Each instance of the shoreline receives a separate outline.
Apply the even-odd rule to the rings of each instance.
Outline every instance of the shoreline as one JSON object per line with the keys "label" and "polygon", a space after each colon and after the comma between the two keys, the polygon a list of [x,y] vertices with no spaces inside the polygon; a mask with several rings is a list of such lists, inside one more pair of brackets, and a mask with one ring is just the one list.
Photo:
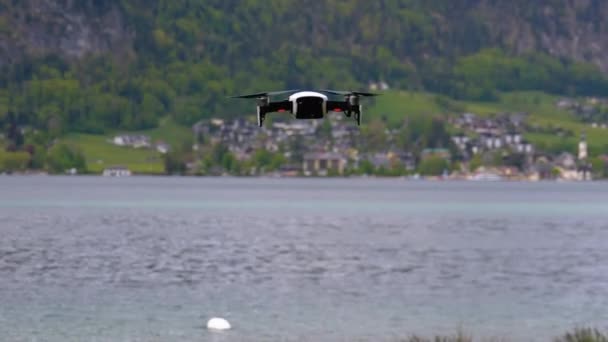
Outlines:
{"label": "shoreline", "polygon": [[400,180],[408,182],[455,182],[488,183],[586,183],[607,181],[608,178],[603,178],[587,180],[557,179],[537,179],[515,178],[477,179],[473,177],[457,177],[417,176],[400,176],[366,175],[334,176],[309,176],[277,175],[204,175],[188,174],[182,175],[176,174],[172,175],[160,173],[134,173],[128,176],[107,176],[97,173],[67,174],[55,174],[44,172],[16,172],[12,173],[0,173],[0,177],[91,177],[114,178],[145,177],[180,178],[212,178],[227,179],[231,178],[238,179],[359,179]]}

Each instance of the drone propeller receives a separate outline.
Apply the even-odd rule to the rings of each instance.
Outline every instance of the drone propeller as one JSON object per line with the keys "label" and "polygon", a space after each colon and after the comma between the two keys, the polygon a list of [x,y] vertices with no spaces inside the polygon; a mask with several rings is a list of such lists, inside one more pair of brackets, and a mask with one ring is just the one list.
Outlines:
{"label": "drone propeller", "polygon": [[360,97],[371,97],[381,95],[379,94],[365,92],[353,91],[324,90],[320,91],[333,95],[344,96],[345,101],[347,104],[345,111],[345,115],[350,118],[353,114],[358,126],[360,126],[361,122],[362,114],[362,107],[360,104]]}
{"label": "drone propeller", "polygon": [[334,95],[353,96],[358,96],[369,97],[378,96],[381,94],[370,93],[366,92],[352,91],[348,91],[328,90],[321,90],[321,92],[323,92]]}
{"label": "drone propeller", "polygon": [[229,98],[240,98],[247,99],[262,98],[266,97],[279,95],[287,93],[294,93],[298,91],[299,90],[284,90],[284,91],[264,92],[244,95],[232,96]]}

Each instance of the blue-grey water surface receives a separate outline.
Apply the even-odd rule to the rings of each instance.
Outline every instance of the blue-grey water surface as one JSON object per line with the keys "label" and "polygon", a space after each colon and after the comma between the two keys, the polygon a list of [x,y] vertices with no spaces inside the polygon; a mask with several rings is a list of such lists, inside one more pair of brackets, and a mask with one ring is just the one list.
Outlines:
{"label": "blue-grey water surface", "polygon": [[[608,329],[608,183],[511,183],[409,182],[404,180],[344,179],[296,179],[36,177],[0,177],[0,341],[392,341],[415,334],[453,333],[461,329],[481,337],[499,337],[514,341],[544,341],[580,325]],[[214,316],[226,317],[234,327],[225,333],[210,333],[204,327],[207,319]]]}

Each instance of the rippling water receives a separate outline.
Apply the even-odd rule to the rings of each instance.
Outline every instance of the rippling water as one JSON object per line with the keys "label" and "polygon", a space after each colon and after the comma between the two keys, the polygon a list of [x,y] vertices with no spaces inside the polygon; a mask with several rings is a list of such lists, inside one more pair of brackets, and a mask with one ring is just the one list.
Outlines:
{"label": "rippling water", "polygon": [[[394,340],[414,334],[452,333],[460,329],[485,337],[496,336],[513,340],[545,340],[582,324],[608,329],[608,184],[506,183],[433,183],[392,180],[201,179],[194,178],[0,177],[0,341],[307,341]],[[207,319],[215,315],[227,318],[235,329],[214,335],[203,328]]]}

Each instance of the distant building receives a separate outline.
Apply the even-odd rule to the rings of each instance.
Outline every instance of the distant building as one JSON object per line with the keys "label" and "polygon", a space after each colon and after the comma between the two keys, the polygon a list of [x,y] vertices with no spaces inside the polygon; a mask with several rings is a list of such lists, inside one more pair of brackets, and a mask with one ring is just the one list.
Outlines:
{"label": "distant building", "polygon": [[156,149],[159,153],[163,154],[167,154],[170,150],[170,145],[166,143],[161,142],[156,144]]}
{"label": "distant building", "polygon": [[421,153],[421,159],[426,159],[432,157],[437,157],[442,158],[446,160],[450,160],[451,158],[451,154],[449,150],[448,149],[440,148],[426,148],[428,149],[424,149]]}
{"label": "distant building", "polygon": [[500,176],[506,179],[519,179],[521,175],[520,176],[520,172],[518,168],[513,166],[503,166],[501,167],[497,167],[497,170]]}
{"label": "distant building", "polygon": [[517,153],[522,153],[530,155],[534,153],[534,149],[533,145],[527,142],[523,141],[520,143],[515,145],[515,151],[519,152]]}
{"label": "distant building", "polygon": [[452,137],[452,140],[457,147],[462,151],[464,151],[467,149],[467,145],[471,140],[470,138],[464,135],[456,135]]}
{"label": "distant building", "polygon": [[393,155],[389,153],[384,153],[378,152],[380,153],[375,153],[367,155],[366,155],[364,159],[370,162],[374,167],[374,168],[379,169],[383,168],[386,169],[390,169],[393,163],[392,158],[393,160]]}
{"label": "distant building", "polygon": [[592,166],[589,164],[585,165],[583,165],[578,171],[579,180],[584,181],[589,181],[593,180],[592,171]]}
{"label": "distant building", "polygon": [[384,81],[381,81],[377,82],[370,82],[368,85],[369,90],[373,91],[377,91],[380,90],[385,91],[390,89],[390,87],[388,83]]}
{"label": "distant building", "polygon": [[118,135],[113,138],[112,141],[115,145],[120,146],[127,146],[135,148],[147,148],[151,147],[151,142],[150,137],[143,135]]}
{"label": "distant building", "polygon": [[578,170],[574,169],[565,169],[561,167],[556,167],[556,169],[559,173],[559,178],[560,180],[571,181],[577,181],[584,180],[583,176]]}
{"label": "distant building", "polygon": [[583,133],[581,137],[581,139],[578,146],[578,157],[579,161],[583,161],[587,159],[588,155],[586,137],[584,133]]}
{"label": "distant building", "polygon": [[411,171],[415,170],[416,166],[416,159],[414,154],[410,152],[389,152],[387,155],[392,164],[396,163],[400,163],[407,171]]}
{"label": "distant building", "polygon": [[522,142],[522,138],[521,134],[517,133],[509,133],[504,136],[505,143],[509,145],[516,145],[521,143]]}
{"label": "distant building", "polygon": [[477,181],[500,181],[504,179],[499,170],[492,168],[479,167],[476,171],[467,177],[468,180]]}
{"label": "distant building", "polygon": [[530,169],[530,173],[533,174],[533,179],[541,180],[542,179],[554,179],[554,175],[553,173],[554,169],[553,165],[547,157],[540,155],[536,160]]}
{"label": "distant building", "polygon": [[566,152],[562,152],[555,160],[556,167],[557,166],[567,170],[571,170],[576,169],[577,165],[575,157],[570,153]]}
{"label": "distant building", "polygon": [[561,109],[570,109],[576,106],[577,106],[577,102],[571,99],[563,98],[564,99],[560,99],[556,104],[557,107]]}
{"label": "distant building", "polygon": [[301,169],[298,165],[294,165],[288,164],[290,165],[284,165],[279,168],[279,172],[280,176],[285,177],[295,177],[300,175]]}
{"label": "distant building", "polygon": [[319,175],[327,175],[329,171],[333,171],[341,175],[343,174],[348,160],[341,154],[333,152],[323,152],[321,153],[308,153],[304,155],[303,168],[304,175],[310,176],[314,174]]}
{"label": "distant building", "polygon": [[115,177],[119,177],[130,176],[132,175],[131,171],[126,167],[122,166],[112,166],[114,167],[109,167],[103,170],[103,176]]}
{"label": "distant building", "polygon": [[584,181],[588,181],[592,180],[592,167],[591,163],[587,160],[588,156],[588,147],[585,133],[582,133],[578,148],[578,157],[579,161],[578,170],[578,179]]}

